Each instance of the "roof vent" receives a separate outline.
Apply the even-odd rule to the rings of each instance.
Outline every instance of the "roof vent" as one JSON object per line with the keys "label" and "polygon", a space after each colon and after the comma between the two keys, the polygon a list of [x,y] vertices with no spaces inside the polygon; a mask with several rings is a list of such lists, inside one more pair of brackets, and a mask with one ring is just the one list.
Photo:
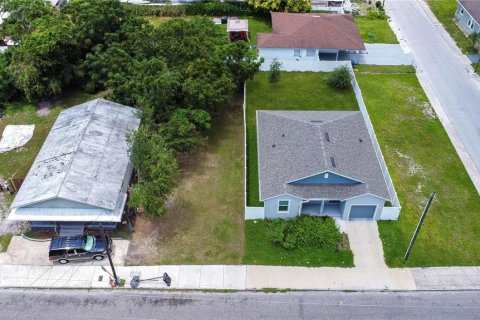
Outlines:
{"label": "roof vent", "polygon": [[325,138],[329,143],[330,141],[329,133],[327,132],[325,132]]}
{"label": "roof vent", "polygon": [[273,148],[277,145],[273,144],[272,147]]}
{"label": "roof vent", "polygon": [[330,157],[331,163],[332,166],[335,167],[336,167],[335,157]]}
{"label": "roof vent", "polygon": [[364,141],[360,138],[359,137],[359,142],[363,142]]}
{"label": "roof vent", "polygon": [[282,137],[285,137],[285,134],[282,134]]}

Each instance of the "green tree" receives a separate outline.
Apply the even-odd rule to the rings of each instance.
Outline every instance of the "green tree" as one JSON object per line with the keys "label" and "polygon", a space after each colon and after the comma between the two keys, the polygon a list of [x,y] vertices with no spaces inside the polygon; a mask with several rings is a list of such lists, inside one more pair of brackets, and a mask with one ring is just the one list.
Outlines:
{"label": "green tree", "polygon": [[311,9],[311,0],[247,0],[247,3],[257,9],[263,9],[268,11],[281,12],[309,12]]}
{"label": "green tree", "polygon": [[274,58],[271,63],[270,65],[269,74],[269,82],[274,83],[274,82],[278,82],[280,78],[281,72],[282,63],[279,62],[277,58]]}
{"label": "green tree", "polygon": [[73,61],[75,61],[76,44],[73,37],[73,23],[64,17],[45,16],[35,20],[32,31],[23,37],[20,45],[11,49],[11,60],[8,68],[15,78],[16,85],[25,95],[29,99],[43,96],[60,94],[65,87],[69,85],[74,77],[74,68]]}
{"label": "green tree", "polygon": [[148,129],[142,126],[137,132],[130,137],[130,151],[133,164],[137,171],[139,182],[130,190],[129,207],[143,208],[148,215],[162,216],[165,212],[164,203],[170,193],[175,185],[175,179],[178,174],[178,168],[172,150],[168,148],[163,138],[159,133]]}
{"label": "green tree", "polygon": [[98,45],[93,48],[91,52],[87,54],[84,60],[80,66],[80,75],[83,80],[85,90],[90,93],[105,89],[109,80],[118,77],[122,77],[127,73],[129,68],[134,62],[130,55],[127,53],[119,43],[115,43],[105,49],[104,45]]}
{"label": "green tree", "polygon": [[17,92],[17,90],[14,84],[15,80],[13,76],[7,67],[8,63],[6,58],[4,54],[0,54],[0,103],[7,101],[14,97]]}
{"label": "green tree", "polygon": [[113,90],[109,98],[120,103],[137,107],[141,109],[151,109],[156,122],[161,122],[166,121],[171,113],[177,106],[176,102],[177,96],[177,89],[180,85],[179,77],[177,73],[169,69],[165,61],[160,58],[151,58],[153,59],[140,61],[133,60],[126,73],[120,73],[110,74],[111,79],[107,83]]}
{"label": "green tree", "polygon": [[13,41],[19,41],[25,34],[30,33],[33,29],[35,20],[39,18],[43,17],[52,13],[53,8],[47,4],[45,0],[0,0],[0,12],[8,12],[9,15],[0,26],[0,37],[10,36]]}
{"label": "green tree", "polygon": [[97,44],[103,43],[107,35],[118,31],[125,20],[127,15],[126,11],[118,0],[71,0],[64,7],[62,11],[69,16],[75,26],[75,36],[78,42],[79,47],[88,50]]}
{"label": "green tree", "polygon": [[237,88],[242,88],[245,81],[249,79],[253,79],[254,74],[258,72],[260,67],[264,60],[262,58],[258,61],[258,55],[256,50],[250,50],[248,45],[242,41],[235,41],[237,42],[230,43],[222,48],[221,53],[222,59],[228,68],[233,77],[233,80]]}
{"label": "green tree", "polygon": [[188,108],[192,108],[204,109],[212,113],[218,111],[218,107],[226,103],[229,95],[236,87],[234,80],[228,68],[219,57],[213,55],[207,58],[196,59],[189,63],[185,67],[181,69],[182,77],[179,99],[181,97],[180,104]]}
{"label": "green tree", "polygon": [[179,152],[183,152],[192,150],[197,145],[201,143],[207,139],[201,134],[210,128],[211,117],[209,113],[203,110],[197,109],[178,109],[173,112],[170,118],[166,123],[160,125],[160,132],[166,142],[167,146]]}

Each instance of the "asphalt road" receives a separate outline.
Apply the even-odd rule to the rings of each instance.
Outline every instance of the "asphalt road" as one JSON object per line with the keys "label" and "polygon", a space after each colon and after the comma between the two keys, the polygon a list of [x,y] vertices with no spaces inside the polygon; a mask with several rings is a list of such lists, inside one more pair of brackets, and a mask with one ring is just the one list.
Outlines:
{"label": "asphalt road", "polygon": [[146,291],[78,291],[74,290],[54,291],[5,289],[0,291],[0,320],[21,319],[51,320],[60,319],[114,319],[118,320],[135,319],[193,319],[197,320],[216,319],[228,320],[233,319],[343,319],[386,319],[390,320],[399,319],[480,319],[480,292],[413,292],[403,293],[381,292],[376,293],[340,292],[234,293],[211,293],[189,292],[178,293]]}
{"label": "asphalt road", "polygon": [[395,21],[414,56],[417,64],[419,73],[425,78],[449,120],[457,132],[479,173],[480,170],[480,82],[475,80],[469,72],[467,63],[462,59],[458,48],[446,39],[439,33],[440,25],[435,25],[421,4],[423,0],[385,0],[390,15]]}

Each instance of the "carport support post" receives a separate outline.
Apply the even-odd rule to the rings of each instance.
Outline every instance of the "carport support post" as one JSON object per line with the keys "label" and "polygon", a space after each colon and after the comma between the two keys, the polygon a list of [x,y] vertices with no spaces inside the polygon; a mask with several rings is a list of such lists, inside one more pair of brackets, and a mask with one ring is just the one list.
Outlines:
{"label": "carport support post", "polygon": [[424,209],[421,217],[415,231],[410,243],[405,254],[404,259],[405,261],[408,260],[410,253],[415,242],[419,232],[422,226],[427,213],[435,196],[436,192],[432,192],[432,193]]}
{"label": "carport support post", "polygon": [[120,282],[115,270],[112,260],[111,256],[110,251],[107,246],[109,246],[108,245],[104,231],[101,223],[100,222],[99,227],[102,239],[107,249],[107,255],[112,271],[114,279],[116,285],[118,285]]}

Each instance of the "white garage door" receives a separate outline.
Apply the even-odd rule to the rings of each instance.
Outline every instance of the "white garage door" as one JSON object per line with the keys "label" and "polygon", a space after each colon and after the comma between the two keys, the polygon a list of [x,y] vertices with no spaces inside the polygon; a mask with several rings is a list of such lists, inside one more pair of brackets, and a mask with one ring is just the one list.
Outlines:
{"label": "white garage door", "polygon": [[351,207],[349,219],[373,219],[375,214],[376,206],[374,205],[352,205]]}

